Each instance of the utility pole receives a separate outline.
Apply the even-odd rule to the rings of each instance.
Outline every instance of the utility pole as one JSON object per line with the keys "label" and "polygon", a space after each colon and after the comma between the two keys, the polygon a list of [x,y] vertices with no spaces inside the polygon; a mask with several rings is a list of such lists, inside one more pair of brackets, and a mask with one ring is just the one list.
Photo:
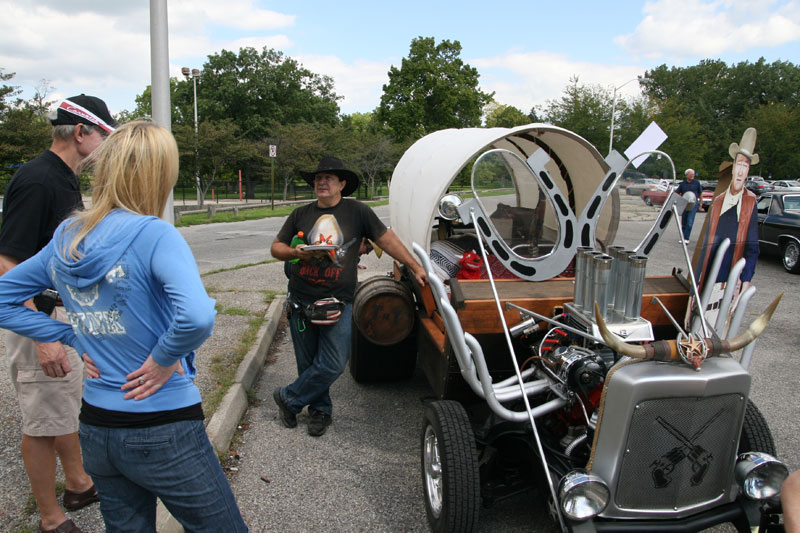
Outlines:
{"label": "utility pole", "polygon": [[[151,59],[152,115],[155,123],[171,131],[171,110],[169,85],[168,21],[166,0],[150,0],[150,37]],[[171,191],[161,218],[174,224],[173,199]]]}
{"label": "utility pole", "polygon": [[184,66],[181,70],[183,75],[187,78],[191,78],[193,83],[193,96],[194,116],[195,156],[195,182],[197,193],[197,203],[199,207],[203,203],[199,173],[198,131],[198,118],[197,95],[197,80],[200,75],[199,69],[190,69]]}

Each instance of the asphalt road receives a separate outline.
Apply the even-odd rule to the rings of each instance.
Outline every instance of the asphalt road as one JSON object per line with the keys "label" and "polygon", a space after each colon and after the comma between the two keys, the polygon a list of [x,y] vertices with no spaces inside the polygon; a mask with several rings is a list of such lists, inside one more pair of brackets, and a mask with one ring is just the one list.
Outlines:
{"label": "asphalt road", "polygon": [[[218,223],[184,227],[180,228],[181,233],[191,247],[201,273],[219,269],[260,262],[270,258],[269,249],[285,218],[276,217],[232,223]],[[385,224],[389,225],[389,206],[385,205],[373,208]]]}

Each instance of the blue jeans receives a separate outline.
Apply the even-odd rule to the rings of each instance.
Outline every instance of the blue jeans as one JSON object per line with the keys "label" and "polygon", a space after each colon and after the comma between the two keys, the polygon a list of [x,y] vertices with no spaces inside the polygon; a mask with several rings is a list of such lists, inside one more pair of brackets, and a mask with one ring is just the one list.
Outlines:
{"label": "blue jeans", "polygon": [[690,237],[695,217],[698,210],[700,200],[699,198],[693,209],[689,211],[683,211],[682,218],[683,240],[690,240]]}
{"label": "blue jeans", "polygon": [[202,420],[190,420],[143,428],[106,428],[81,423],[79,431],[84,467],[95,483],[100,500],[100,508],[108,532],[156,532],[156,497],[160,498],[170,512],[189,532],[244,532],[249,531],[243,521],[229,485],[207,436]]}
{"label": "blue jeans", "polygon": [[347,304],[336,324],[317,326],[302,318],[302,313],[298,310],[293,310],[289,321],[299,377],[291,384],[281,389],[281,397],[293,413],[299,413],[307,405],[311,414],[317,412],[332,415],[332,403],[329,392],[330,387],[343,372],[349,359],[352,319],[352,304]]}

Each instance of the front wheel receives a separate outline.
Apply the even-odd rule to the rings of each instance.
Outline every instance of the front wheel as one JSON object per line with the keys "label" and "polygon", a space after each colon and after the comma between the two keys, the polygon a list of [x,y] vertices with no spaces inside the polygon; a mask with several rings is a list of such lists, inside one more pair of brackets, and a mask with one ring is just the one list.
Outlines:
{"label": "front wheel", "polygon": [[435,533],[473,532],[477,529],[480,499],[480,481],[474,435],[465,410],[457,401],[433,401],[426,406],[422,436],[421,464],[426,511],[431,530]]}
{"label": "front wheel", "polygon": [[782,260],[785,270],[791,273],[796,274],[800,273],[800,245],[795,241],[790,241],[784,245],[782,253]]}
{"label": "front wheel", "polygon": [[644,203],[648,206],[653,206],[653,203],[650,197],[649,196],[644,198]]}
{"label": "front wheel", "polygon": [[748,400],[738,449],[738,454],[754,451],[762,452],[777,457],[774,440],[770,429],[766,420],[761,412],[751,400]]}

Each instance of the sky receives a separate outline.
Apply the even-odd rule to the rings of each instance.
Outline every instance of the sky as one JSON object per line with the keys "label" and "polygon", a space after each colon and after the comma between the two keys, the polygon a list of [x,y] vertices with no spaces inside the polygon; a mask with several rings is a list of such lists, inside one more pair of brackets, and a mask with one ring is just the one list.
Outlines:
{"label": "sky", "polygon": [[[800,0],[618,0],[614,2],[514,0],[498,3],[463,0],[406,0],[399,2],[341,0],[334,2],[318,0],[268,1],[246,0],[168,0],[170,76],[181,78],[181,67],[201,68],[208,56],[225,49],[235,51],[244,46],[277,48],[313,72],[333,77],[342,113],[368,112],[376,109],[391,66],[399,67],[413,39],[420,36],[461,42],[461,58],[480,72],[480,89],[493,93],[498,104],[513,105],[528,114],[532,107],[559,98],[570,79],[577,76],[581,84],[600,85],[625,97],[638,93],[638,83],[627,83],[658,65],[686,67],[705,59],[720,59],[729,64],[760,59],[796,62],[800,61]],[[150,83],[150,2],[146,0],[0,0],[0,69],[16,76],[5,84],[17,85],[29,99],[45,79],[49,84],[53,101],[84,92],[105,99],[113,113],[135,108],[135,99]]]}

